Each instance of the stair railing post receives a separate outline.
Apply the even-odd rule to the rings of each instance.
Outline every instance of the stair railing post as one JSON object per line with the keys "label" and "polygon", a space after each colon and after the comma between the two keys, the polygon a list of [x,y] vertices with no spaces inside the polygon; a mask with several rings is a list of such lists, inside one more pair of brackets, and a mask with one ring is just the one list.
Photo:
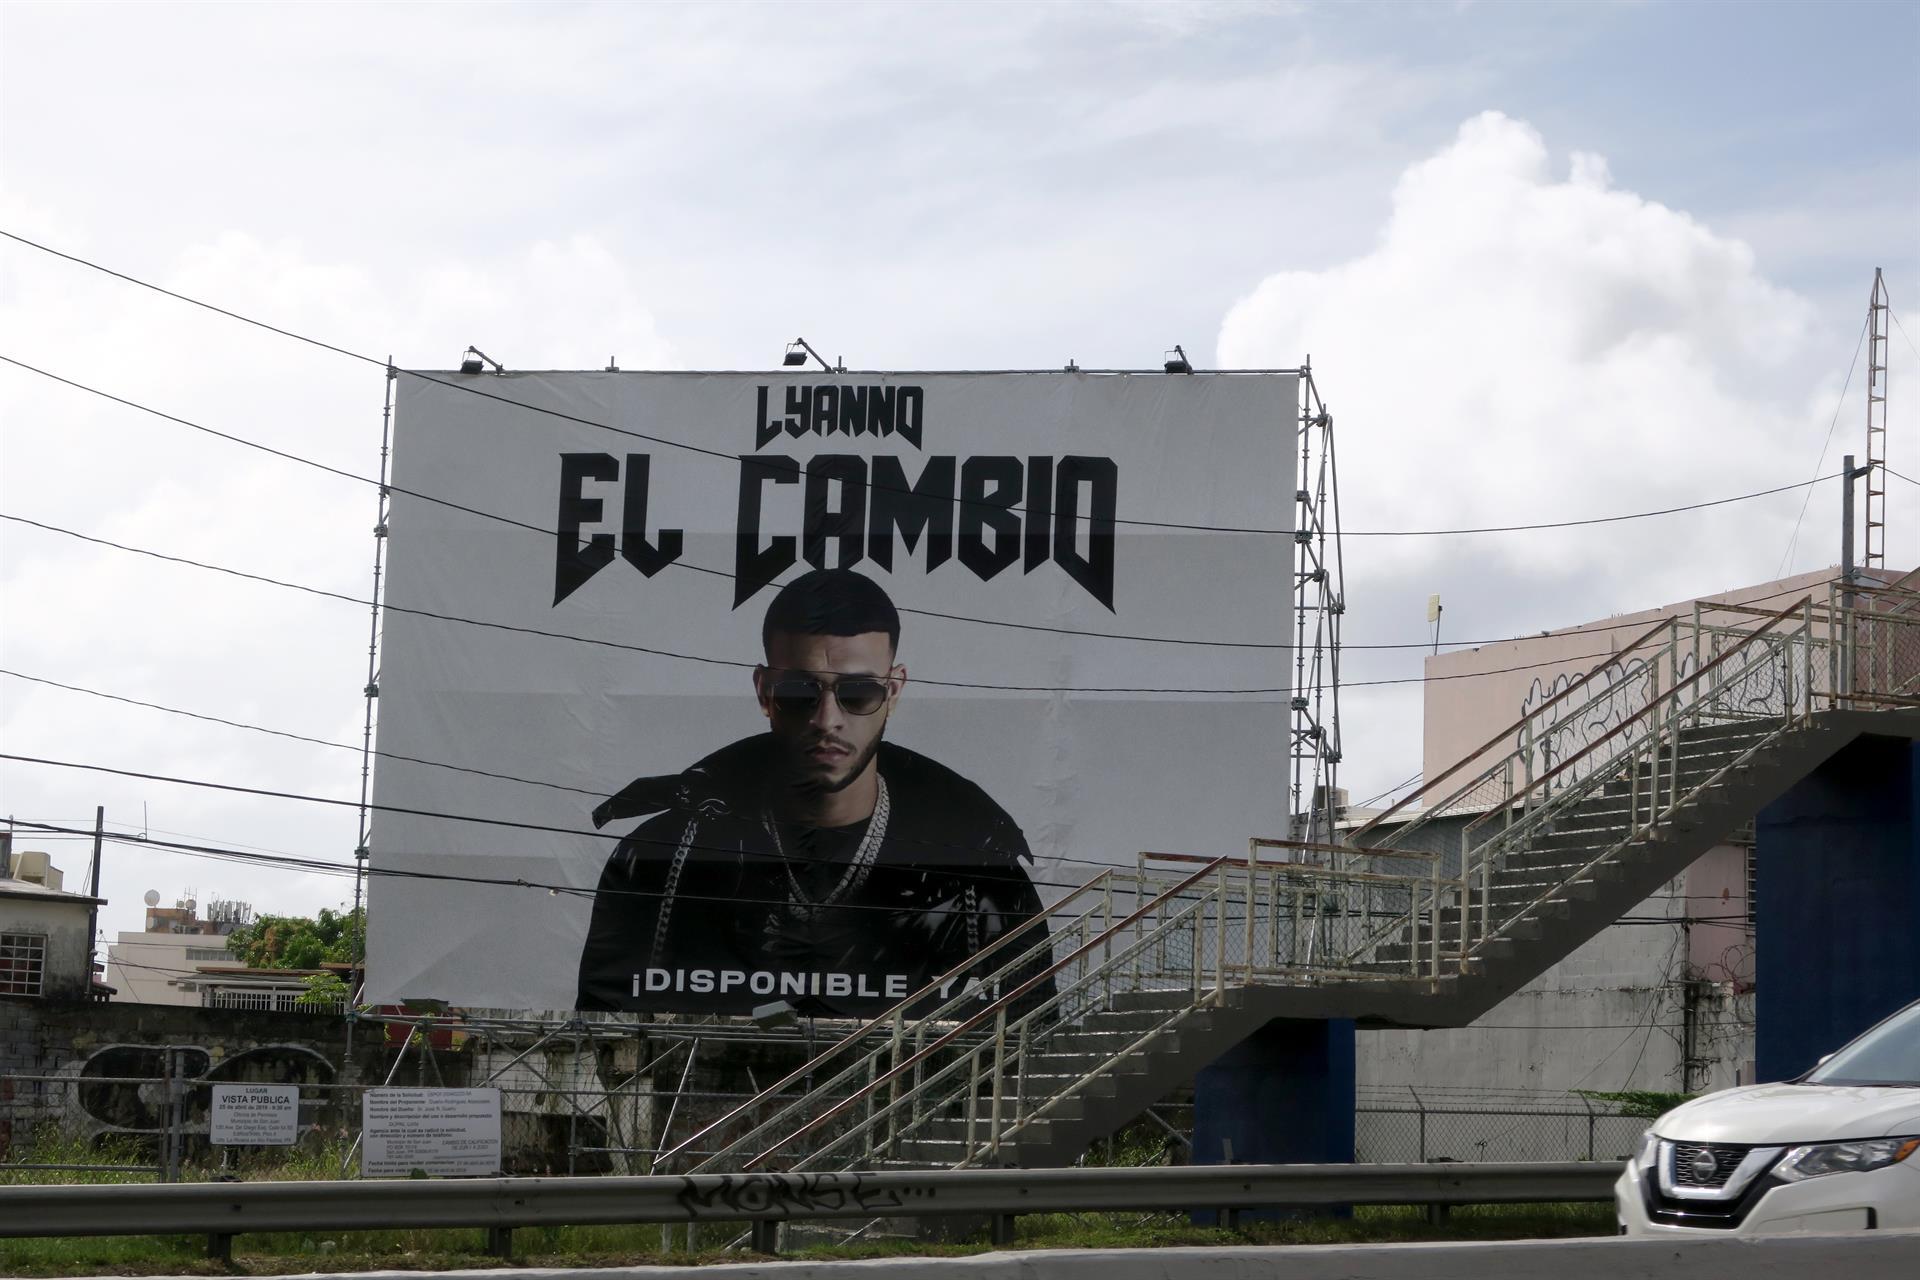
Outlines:
{"label": "stair railing post", "polygon": [[[894,1074],[889,1085],[889,1099],[886,1112],[887,1124],[887,1141],[890,1148],[898,1133],[898,1103],[900,1099],[901,1075]],[[904,1010],[896,1009],[892,1024],[889,1069],[897,1072],[900,1063],[904,1034]]]}
{"label": "stair railing post", "polygon": [[1419,971],[1420,946],[1419,931],[1420,917],[1418,891],[1409,881],[1408,890],[1408,915],[1409,923],[1408,960],[1409,976],[1417,979]]}
{"label": "stair railing post", "polygon": [[991,1116],[992,1129],[989,1139],[989,1151],[997,1155],[1000,1145],[1003,1115],[1002,1110],[1005,1078],[1006,1010],[1003,1005],[996,1014],[993,1047],[993,1062]]}
{"label": "stair railing post", "polygon": [[1020,1025],[1015,1052],[1015,1120],[1024,1120],[1027,1113],[1025,1083],[1025,1078],[1028,1050],[1028,1021],[1023,1019]]}
{"label": "stair railing post", "polygon": [[1638,758],[1631,759],[1628,774],[1628,832],[1638,831],[1640,824],[1640,771]]}
{"label": "stair railing post", "polygon": [[1812,599],[1810,593],[1803,603],[1802,666],[1803,691],[1801,717],[1803,721],[1811,718],[1813,707],[1813,636],[1814,632]]}
{"label": "stair railing post", "polygon": [[1204,961],[1203,957],[1204,935],[1205,900],[1201,899],[1188,914],[1188,928],[1190,932],[1192,1003],[1199,1004],[1202,998]]}
{"label": "stair railing post", "polygon": [[971,1158],[978,1148],[979,1140],[977,1135],[978,1107],[982,1069],[983,1053],[977,1049],[973,1054],[965,1112],[965,1141],[964,1146],[966,1157]]}
{"label": "stair railing post", "polygon": [[1254,981],[1256,942],[1256,915],[1258,876],[1254,851],[1250,845],[1245,881],[1246,886],[1245,901],[1245,962],[1244,966],[1245,982],[1250,987]]}
{"label": "stair railing post", "polygon": [[1466,830],[1463,826],[1457,882],[1459,925],[1459,942],[1458,951],[1460,972],[1465,973],[1469,943],[1471,910],[1471,885],[1468,859],[1470,855]]}
{"label": "stair railing post", "polygon": [[[1700,601],[1696,599],[1692,607],[1692,648],[1693,670],[1697,672],[1700,668],[1702,661],[1702,607]],[[1703,699],[1703,692],[1696,681],[1693,697],[1690,706],[1693,713],[1693,721],[1697,728],[1700,718],[1700,710]]]}
{"label": "stair railing post", "polygon": [[1268,910],[1268,937],[1265,953],[1271,967],[1277,970],[1282,967],[1279,954],[1280,946],[1281,881],[1279,871],[1275,869],[1266,871]]}
{"label": "stair railing post", "polygon": [[1441,905],[1439,897],[1440,879],[1439,875],[1440,859],[1437,854],[1429,861],[1430,871],[1429,897],[1431,918],[1430,927],[1430,944],[1431,950],[1430,977],[1437,979],[1440,975],[1440,941]]}
{"label": "stair railing post", "polygon": [[926,1023],[923,1019],[916,1024],[914,1036],[914,1051],[915,1063],[912,1075],[911,1093],[913,1102],[910,1111],[910,1121],[916,1125],[923,1118],[924,1098],[924,1081],[925,1061],[923,1055],[925,1044]]}
{"label": "stair railing post", "polygon": [[1103,889],[1102,903],[1103,919],[1102,935],[1109,935],[1103,949],[1104,992],[1107,1004],[1111,1006],[1113,994],[1113,973],[1111,965],[1113,954],[1113,941],[1110,935],[1113,924],[1113,898],[1112,875],[1110,871],[1102,875]]}
{"label": "stair railing post", "polygon": [[1231,867],[1223,862],[1218,869],[1218,885],[1215,892],[1215,906],[1216,960],[1214,980],[1215,1003],[1222,1003],[1227,969],[1228,892],[1231,881]]}
{"label": "stair railing post", "polygon": [[1292,915],[1292,927],[1288,947],[1288,968],[1301,968],[1302,930],[1307,927],[1304,896],[1298,878],[1290,880],[1288,891]]}

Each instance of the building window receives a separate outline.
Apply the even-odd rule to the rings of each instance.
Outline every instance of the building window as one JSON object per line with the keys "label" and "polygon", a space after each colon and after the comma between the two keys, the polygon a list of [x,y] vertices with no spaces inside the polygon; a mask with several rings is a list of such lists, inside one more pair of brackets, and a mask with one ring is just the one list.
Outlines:
{"label": "building window", "polygon": [[197,947],[190,947],[186,949],[186,958],[190,961],[226,961],[236,959],[225,946],[217,948]]}
{"label": "building window", "polygon": [[46,944],[46,935],[0,933],[0,996],[39,996],[43,994]]}

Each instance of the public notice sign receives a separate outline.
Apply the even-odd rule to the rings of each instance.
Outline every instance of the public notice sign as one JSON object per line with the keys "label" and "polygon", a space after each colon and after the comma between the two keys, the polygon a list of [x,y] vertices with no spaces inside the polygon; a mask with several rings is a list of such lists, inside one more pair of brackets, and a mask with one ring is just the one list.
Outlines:
{"label": "public notice sign", "polygon": [[417,1170],[431,1175],[468,1176],[497,1174],[501,1167],[501,1092],[494,1088],[374,1088],[363,1093],[361,1172],[366,1177],[406,1176]]}
{"label": "public notice sign", "polygon": [[283,1146],[295,1144],[299,1135],[299,1090],[297,1086],[266,1084],[212,1084],[209,1141],[215,1146]]}
{"label": "public notice sign", "polygon": [[1140,850],[1237,855],[1251,836],[1285,835],[1299,384],[1294,374],[541,373],[481,376],[399,372],[371,863],[368,999],[432,998],[488,1007],[737,1013],[782,1000],[804,1015],[870,1015],[929,985],[977,984],[970,957],[1106,867],[1132,867]]}

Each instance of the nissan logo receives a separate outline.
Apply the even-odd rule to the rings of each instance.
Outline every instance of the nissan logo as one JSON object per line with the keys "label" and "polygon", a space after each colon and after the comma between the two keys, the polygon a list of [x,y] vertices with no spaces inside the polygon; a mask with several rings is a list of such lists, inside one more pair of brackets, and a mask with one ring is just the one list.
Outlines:
{"label": "nissan logo", "polygon": [[1712,1151],[1704,1148],[1695,1154],[1689,1164],[1689,1170],[1697,1182],[1709,1181],[1718,1171],[1718,1162]]}

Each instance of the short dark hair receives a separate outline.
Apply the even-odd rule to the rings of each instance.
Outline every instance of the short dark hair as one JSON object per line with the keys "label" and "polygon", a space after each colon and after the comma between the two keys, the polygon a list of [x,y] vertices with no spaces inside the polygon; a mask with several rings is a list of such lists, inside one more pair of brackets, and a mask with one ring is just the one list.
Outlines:
{"label": "short dark hair", "polygon": [[892,649],[897,650],[901,627],[898,611],[884,590],[875,581],[849,569],[814,569],[784,585],[769,604],[762,628],[763,649],[770,649],[771,637],[776,633],[835,636],[852,636],[885,631]]}

